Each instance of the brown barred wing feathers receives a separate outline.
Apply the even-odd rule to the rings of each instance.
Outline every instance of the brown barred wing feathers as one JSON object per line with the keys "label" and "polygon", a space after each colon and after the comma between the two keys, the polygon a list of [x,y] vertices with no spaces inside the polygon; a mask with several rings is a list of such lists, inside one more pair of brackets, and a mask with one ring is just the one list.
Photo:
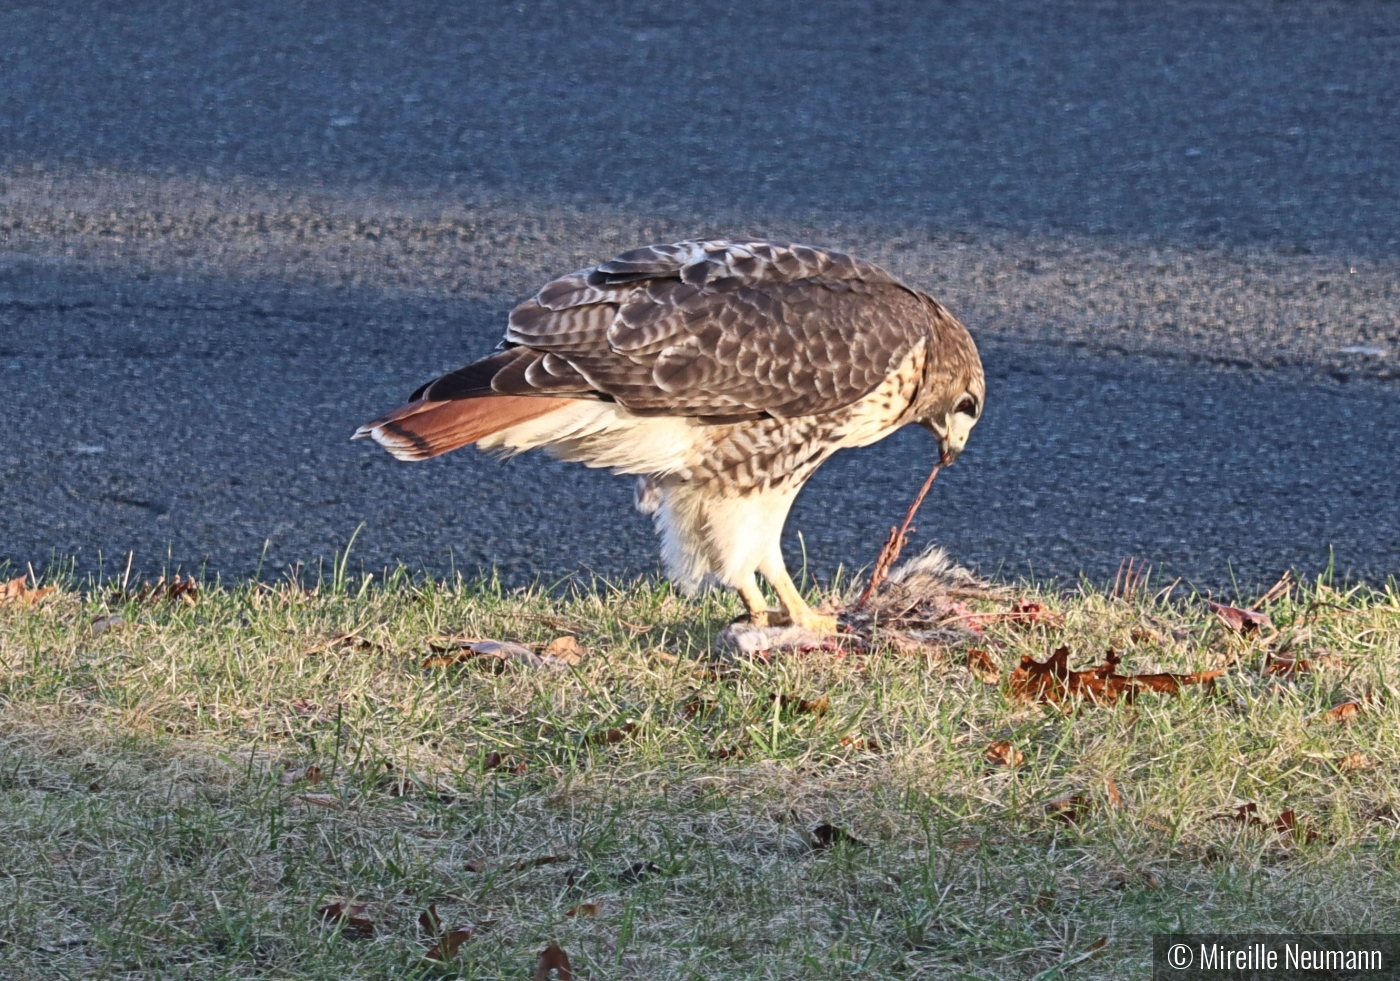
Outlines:
{"label": "brown barred wing feathers", "polygon": [[576,392],[579,377],[596,393],[641,414],[675,414],[708,418],[789,417],[829,411],[853,403],[876,388],[927,333],[927,314],[920,297],[875,265],[839,253],[764,241],[686,243],[637,249],[600,266],[553,281],[512,312],[506,342],[555,356],[555,362],[522,373],[514,363],[491,387],[510,394]]}

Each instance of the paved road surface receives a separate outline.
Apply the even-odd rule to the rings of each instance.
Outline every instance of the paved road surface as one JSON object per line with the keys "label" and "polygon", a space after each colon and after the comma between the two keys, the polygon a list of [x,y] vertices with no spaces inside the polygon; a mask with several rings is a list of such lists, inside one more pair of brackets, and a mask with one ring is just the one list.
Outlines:
{"label": "paved road surface", "polygon": [[[490,349],[510,305],[545,278],[645,241],[752,231],[847,247],[878,259],[951,303],[982,341],[990,378],[988,413],[963,460],[940,478],[919,531],[985,571],[1106,579],[1127,554],[1214,588],[1265,581],[1285,565],[1379,579],[1400,570],[1400,282],[1400,8],[1392,4],[945,4],[475,5],[455,11],[405,3],[341,4],[333,15],[274,4],[64,4],[0,11],[0,559],[18,566],[76,554],[81,570],[172,563],[232,576],[330,557],[362,522],[356,564],[500,569],[513,581],[590,569],[611,576],[655,569],[655,545],[623,479],[527,458],[502,464],[471,452],[412,467],[344,437],[434,373]],[[866,562],[927,468],[928,439],[913,431],[830,463],[804,492],[788,528],[816,574]]]}

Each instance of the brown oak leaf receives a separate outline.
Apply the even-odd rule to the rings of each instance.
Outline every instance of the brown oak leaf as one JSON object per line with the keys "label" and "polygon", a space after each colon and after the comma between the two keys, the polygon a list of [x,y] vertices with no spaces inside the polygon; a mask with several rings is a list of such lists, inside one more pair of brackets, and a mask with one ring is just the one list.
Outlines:
{"label": "brown oak leaf", "polygon": [[1061,645],[1045,662],[1037,662],[1029,655],[1023,656],[1020,665],[1010,676],[1009,685],[1012,694],[1020,698],[1043,703],[1058,703],[1069,700],[1082,699],[1098,704],[1110,704],[1120,699],[1131,701],[1137,693],[1143,690],[1169,694],[1177,694],[1184,685],[1208,684],[1225,673],[1225,668],[1186,674],[1158,673],[1135,675],[1121,675],[1116,671],[1122,661],[1116,652],[1108,650],[1104,664],[1082,671],[1071,671],[1068,667],[1069,648]]}
{"label": "brown oak leaf", "polygon": [[545,950],[540,953],[533,976],[532,981],[548,981],[551,971],[555,973],[558,981],[572,981],[573,977],[569,958],[566,952],[555,942],[551,942]]}
{"label": "brown oak leaf", "polygon": [[1206,601],[1206,604],[1228,628],[1241,635],[1248,636],[1265,627],[1273,627],[1270,618],[1265,614],[1255,611]]}
{"label": "brown oak leaf", "polygon": [[983,755],[988,764],[1009,768],[1014,768],[1020,766],[1024,759],[1024,754],[1010,742],[1005,740],[991,743]]}

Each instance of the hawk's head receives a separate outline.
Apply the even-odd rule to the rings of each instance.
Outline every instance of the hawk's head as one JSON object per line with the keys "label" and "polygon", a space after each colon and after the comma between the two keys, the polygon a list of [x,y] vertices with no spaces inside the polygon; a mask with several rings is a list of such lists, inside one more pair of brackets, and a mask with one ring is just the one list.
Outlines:
{"label": "hawk's head", "polygon": [[981,416],[983,395],[980,383],[975,391],[970,388],[961,392],[946,410],[941,406],[931,411],[918,421],[938,437],[940,449],[940,462],[945,465],[950,464],[962,453],[973,428]]}
{"label": "hawk's head", "polygon": [[925,364],[925,376],[917,421],[932,432],[939,440],[941,464],[950,464],[961,454],[973,429],[982,414],[985,397],[985,377],[975,343],[965,327],[943,308],[934,304],[939,315],[931,325],[929,349]]}

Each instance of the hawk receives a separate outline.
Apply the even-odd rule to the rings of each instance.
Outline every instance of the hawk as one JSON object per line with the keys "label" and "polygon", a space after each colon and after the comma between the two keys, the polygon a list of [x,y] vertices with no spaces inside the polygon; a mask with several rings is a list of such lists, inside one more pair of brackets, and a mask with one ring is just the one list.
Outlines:
{"label": "hawk", "polygon": [[[985,382],[978,351],[967,329],[941,304],[868,261],[827,249],[758,240],[714,240],[647,246],[550,282],[511,312],[500,351],[421,386],[406,404],[359,428],[353,438],[371,438],[400,460],[421,461],[469,444],[509,453],[541,447],[556,457],[638,477],[638,505],[653,513],[669,577],[686,593],[714,581],[738,590],[754,624],[791,623],[824,633],[836,630],[836,618],[810,609],[784,567],[781,532],[795,496],[819,466],[840,449],[870,445],[913,422],[936,435],[945,464],[960,454],[983,409]],[[783,610],[770,612],[754,575],[760,572],[776,593]]]}

